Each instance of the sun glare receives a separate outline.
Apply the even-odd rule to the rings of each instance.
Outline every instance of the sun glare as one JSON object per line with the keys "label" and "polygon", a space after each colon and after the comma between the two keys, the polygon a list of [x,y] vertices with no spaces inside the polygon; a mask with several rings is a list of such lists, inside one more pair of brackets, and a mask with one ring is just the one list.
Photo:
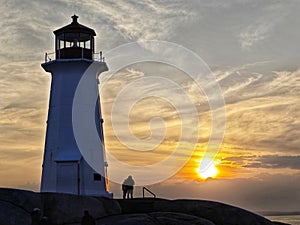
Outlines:
{"label": "sun glare", "polygon": [[208,168],[203,169],[199,167],[197,171],[200,177],[205,180],[205,179],[210,178],[215,178],[218,173],[218,171],[213,162],[207,167]]}

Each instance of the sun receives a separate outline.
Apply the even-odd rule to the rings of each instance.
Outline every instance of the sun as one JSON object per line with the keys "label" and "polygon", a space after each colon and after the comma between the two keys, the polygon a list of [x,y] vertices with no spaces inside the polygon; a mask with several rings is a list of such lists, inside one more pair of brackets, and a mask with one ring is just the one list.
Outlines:
{"label": "sun", "polygon": [[199,173],[200,178],[204,179],[204,180],[208,178],[215,178],[218,173],[218,169],[215,166],[213,161],[209,159],[203,159],[201,163],[203,164],[201,165],[208,165],[208,168],[207,166],[202,169],[200,165],[198,169],[197,168],[198,175]]}

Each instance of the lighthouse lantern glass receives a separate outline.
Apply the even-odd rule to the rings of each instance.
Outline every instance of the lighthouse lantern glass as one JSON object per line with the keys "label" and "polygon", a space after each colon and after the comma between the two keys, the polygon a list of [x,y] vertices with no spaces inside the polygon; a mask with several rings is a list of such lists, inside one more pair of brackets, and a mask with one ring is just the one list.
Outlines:
{"label": "lighthouse lantern glass", "polygon": [[93,46],[94,40],[93,42],[94,37],[90,34],[82,33],[64,33],[56,36],[56,45],[57,57],[58,59],[75,58],[81,58],[92,59]]}
{"label": "lighthouse lantern glass", "polygon": [[65,33],[58,36],[57,37],[57,50],[66,48],[75,47],[79,47],[87,49],[91,49],[91,43],[93,38],[92,35],[81,33]]}

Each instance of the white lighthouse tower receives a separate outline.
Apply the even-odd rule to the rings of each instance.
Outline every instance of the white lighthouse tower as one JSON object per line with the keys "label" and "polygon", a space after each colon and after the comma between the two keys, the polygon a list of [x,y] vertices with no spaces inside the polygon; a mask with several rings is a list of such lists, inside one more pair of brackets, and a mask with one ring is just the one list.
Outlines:
{"label": "white lighthouse tower", "polygon": [[[87,88],[87,93],[90,89],[97,87],[97,77],[100,73],[108,70],[106,63],[103,61],[101,56],[98,61],[94,60],[94,37],[96,34],[94,30],[82,25],[77,22],[78,17],[74,14],[72,23],[55,31],[55,60],[48,61],[46,56],[46,62],[41,65],[46,72],[51,72],[52,78],[46,136],[41,183],[41,192],[56,192],[73,194],[112,197],[107,188],[106,168],[104,145],[95,147],[100,153],[99,158],[95,159],[99,164],[100,171],[96,172],[87,162],[79,149],[75,139],[72,123],[72,106],[77,86],[87,68],[92,64],[97,67],[97,74],[94,74],[95,82],[93,87]],[[99,136],[103,144],[103,132],[100,103],[99,97],[95,108],[95,123]]]}

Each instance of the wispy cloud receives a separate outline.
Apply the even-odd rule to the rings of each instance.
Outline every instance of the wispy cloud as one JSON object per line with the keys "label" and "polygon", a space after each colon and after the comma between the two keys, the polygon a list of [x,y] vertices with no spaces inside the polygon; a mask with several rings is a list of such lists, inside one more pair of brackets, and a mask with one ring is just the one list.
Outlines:
{"label": "wispy cloud", "polygon": [[300,156],[288,156],[270,155],[264,155],[266,156],[261,156],[252,158],[245,166],[245,167],[256,168],[288,168],[293,169],[300,170]]}
{"label": "wispy cloud", "polygon": [[249,49],[258,42],[262,41],[267,38],[270,34],[269,33],[272,27],[272,25],[271,24],[261,23],[262,24],[257,24],[248,26],[239,36],[239,39],[241,43],[242,48],[245,49]]}
{"label": "wispy cloud", "polygon": [[255,10],[261,11],[261,14],[252,20],[249,25],[242,29],[242,30],[238,37],[242,48],[248,50],[255,45],[260,42],[264,41],[269,38],[274,34],[273,30],[289,13],[289,9],[286,5],[281,3],[282,2],[278,2],[274,4],[266,4],[257,8],[257,5],[252,5]]}
{"label": "wispy cloud", "polygon": [[271,155],[267,154],[265,155],[261,155],[261,153],[257,152],[257,155],[247,155],[247,154],[240,156],[230,156],[223,159],[226,162],[233,162],[241,167],[250,168],[256,168],[275,169],[288,169],[299,170],[300,168],[300,156],[298,155]]}

